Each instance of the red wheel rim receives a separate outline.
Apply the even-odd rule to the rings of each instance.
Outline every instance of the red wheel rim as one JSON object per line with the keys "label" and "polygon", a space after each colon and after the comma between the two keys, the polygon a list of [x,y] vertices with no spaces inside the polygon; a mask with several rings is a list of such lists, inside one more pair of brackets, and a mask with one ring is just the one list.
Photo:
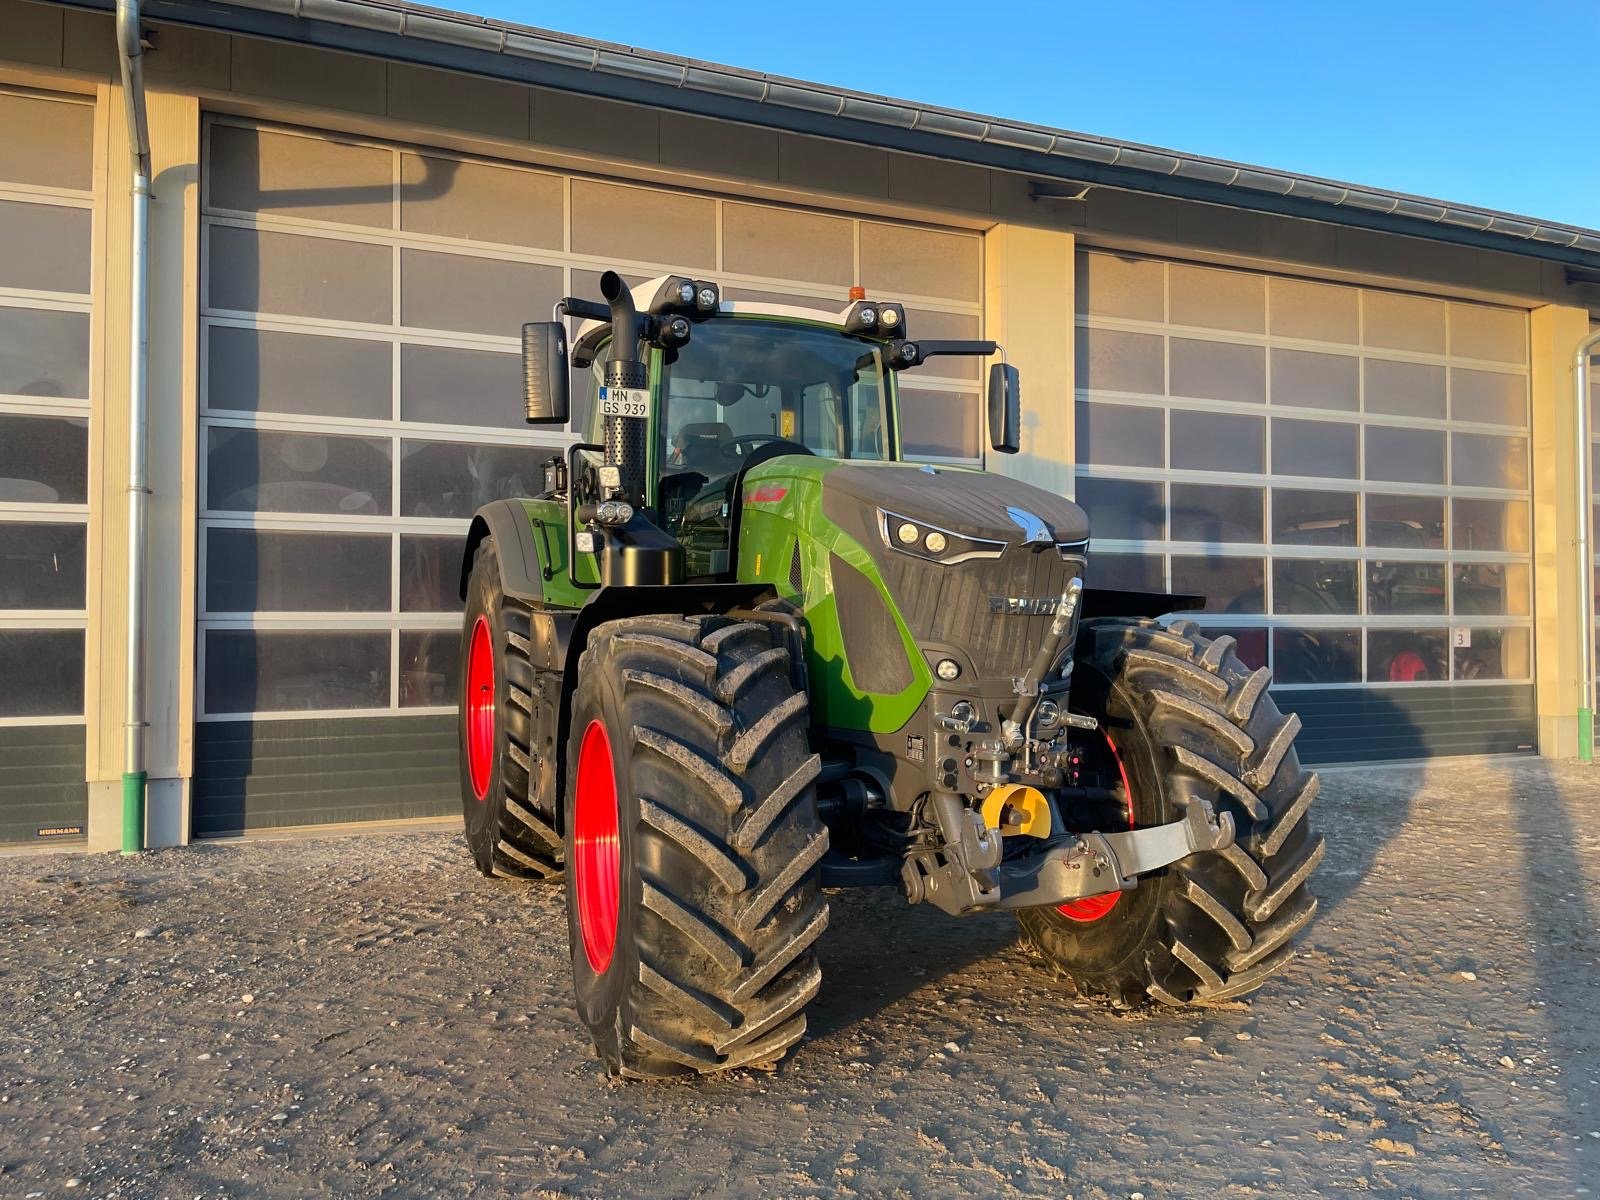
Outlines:
{"label": "red wheel rim", "polygon": [[573,871],[579,929],[588,963],[596,975],[606,972],[611,962],[616,942],[620,885],[620,839],[616,781],[609,738],[602,720],[594,719],[585,730],[579,752],[575,783]]}
{"label": "red wheel rim", "polygon": [[[1122,894],[1120,890],[1067,902],[1058,906],[1058,911],[1069,919],[1081,923],[1090,923],[1102,919],[1116,907]],[[1125,796],[1128,829],[1134,829],[1134,808],[1133,795],[1127,770],[1115,745],[1109,735],[1102,728],[1102,734],[1116,764]]]}
{"label": "red wheel rim", "polygon": [[495,719],[495,685],[492,641],[486,616],[479,616],[473,628],[469,649],[464,714],[469,780],[476,798],[481,801],[487,797],[494,749]]}
{"label": "red wheel rim", "polygon": [[1428,665],[1419,653],[1413,650],[1405,650],[1394,656],[1390,663],[1389,680],[1409,682],[1429,679]]}

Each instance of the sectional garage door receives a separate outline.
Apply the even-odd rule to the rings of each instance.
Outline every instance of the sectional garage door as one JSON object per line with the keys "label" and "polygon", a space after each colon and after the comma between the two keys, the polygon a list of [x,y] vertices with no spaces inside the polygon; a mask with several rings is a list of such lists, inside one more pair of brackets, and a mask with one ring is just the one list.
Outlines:
{"label": "sectional garage door", "polygon": [[[531,432],[520,422],[517,334],[522,321],[543,318],[562,294],[598,295],[598,272],[613,266],[634,280],[684,270],[721,280],[729,298],[817,299],[837,308],[852,282],[908,302],[915,328],[933,338],[980,335],[981,239],[973,233],[896,224],[568,175],[436,151],[214,118],[205,140],[199,612],[195,832],[204,837],[260,827],[396,818],[450,812],[456,804],[454,731],[459,549],[471,513],[487,500],[535,492],[542,458],[572,437]],[[908,449],[921,456],[968,462],[981,459],[976,364],[938,359],[909,389]]]}
{"label": "sectional garage door", "polygon": [[1234,636],[1247,662],[1273,665],[1281,705],[1298,710],[1307,726],[1302,752],[1320,761],[1523,750],[1533,748],[1527,319],[1524,311],[1102,252],[1080,256],[1078,279],[1077,496],[1090,512],[1096,545],[1090,568],[1097,583],[1207,594],[1204,626]]}
{"label": "sectional garage door", "polygon": [[75,97],[0,89],[0,843],[77,837],[86,816],[84,703],[90,392],[92,237],[94,221],[94,106]]}

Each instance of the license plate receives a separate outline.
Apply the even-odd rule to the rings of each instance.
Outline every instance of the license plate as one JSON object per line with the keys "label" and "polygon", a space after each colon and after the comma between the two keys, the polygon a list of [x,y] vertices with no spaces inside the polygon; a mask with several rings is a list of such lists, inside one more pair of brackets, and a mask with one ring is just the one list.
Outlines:
{"label": "license plate", "polygon": [[601,387],[600,392],[601,410],[603,415],[639,418],[646,418],[649,414],[649,392],[645,388]]}

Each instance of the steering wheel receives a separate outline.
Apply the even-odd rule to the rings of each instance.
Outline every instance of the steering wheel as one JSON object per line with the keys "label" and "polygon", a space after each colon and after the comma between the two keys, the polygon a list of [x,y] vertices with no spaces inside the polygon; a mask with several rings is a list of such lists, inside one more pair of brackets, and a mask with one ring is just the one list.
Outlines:
{"label": "steering wheel", "polygon": [[785,442],[793,440],[775,434],[752,433],[754,434],[738,434],[719,445],[719,453],[725,458],[736,464],[740,463],[760,445],[775,442]]}

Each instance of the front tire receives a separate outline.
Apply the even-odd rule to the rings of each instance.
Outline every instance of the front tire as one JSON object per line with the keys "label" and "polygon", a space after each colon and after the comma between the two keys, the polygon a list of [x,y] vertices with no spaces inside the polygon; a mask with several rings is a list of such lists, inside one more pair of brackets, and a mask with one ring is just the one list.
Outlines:
{"label": "front tire", "polygon": [[568,748],[570,812],[566,825],[570,946],[578,1012],[610,1074],[640,1077],[703,1073],[778,1059],[804,1034],[806,1005],[817,992],[821,975],[812,949],[829,915],[819,887],[820,862],[828,844],[813,794],[821,762],[809,745],[807,696],[794,682],[790,654],[778,628],[768,622],[664,615],[613,621],[595,628],[580,662]]}
{"label": "front tire", "polygon": [[1131,1004],[1149,997],[1166,1004],[1216,1004],[1251,993],[1292,958],[1292,940],[1311,920],[1318,904],[1304,886],[1324,854],[1323,838],[1314,834],[1305,815],[1318,790],[1317,776],[1301,769],[1293,742],[1300,725],[1298,716],[1283,717],[1267,692],[1271,674],[1264,668],[1252,672],[1235,656],[1233,637],[1205,638],[1191,621],[1164,628],[1152,621],[1111,619],[1086,622],[1080,635],[1072,707],[1097,717],[1124,771],[1134,825],[1177,821],[1188,805],[1204,801],[1234,817],[1237,841],[1225,851],[1194,854],[1161,873],[1144,877],[1136,888],[1093,916],[1094,908],[1028,909],[1018,915],[1027,940],[1076,990]]}
{"label": "front tire", "polygon": [[475,863],[484,875],[514,879],[554,879],[562,871],[562,843],[554,821],[552,799],[537,796],[532,726],[532,670],[526,654],[531,617],[524,604],[504,594],[494,539],[488,536],[478,545],[469,577],[463,625],[459,719],[459,771],[466,838]]}

